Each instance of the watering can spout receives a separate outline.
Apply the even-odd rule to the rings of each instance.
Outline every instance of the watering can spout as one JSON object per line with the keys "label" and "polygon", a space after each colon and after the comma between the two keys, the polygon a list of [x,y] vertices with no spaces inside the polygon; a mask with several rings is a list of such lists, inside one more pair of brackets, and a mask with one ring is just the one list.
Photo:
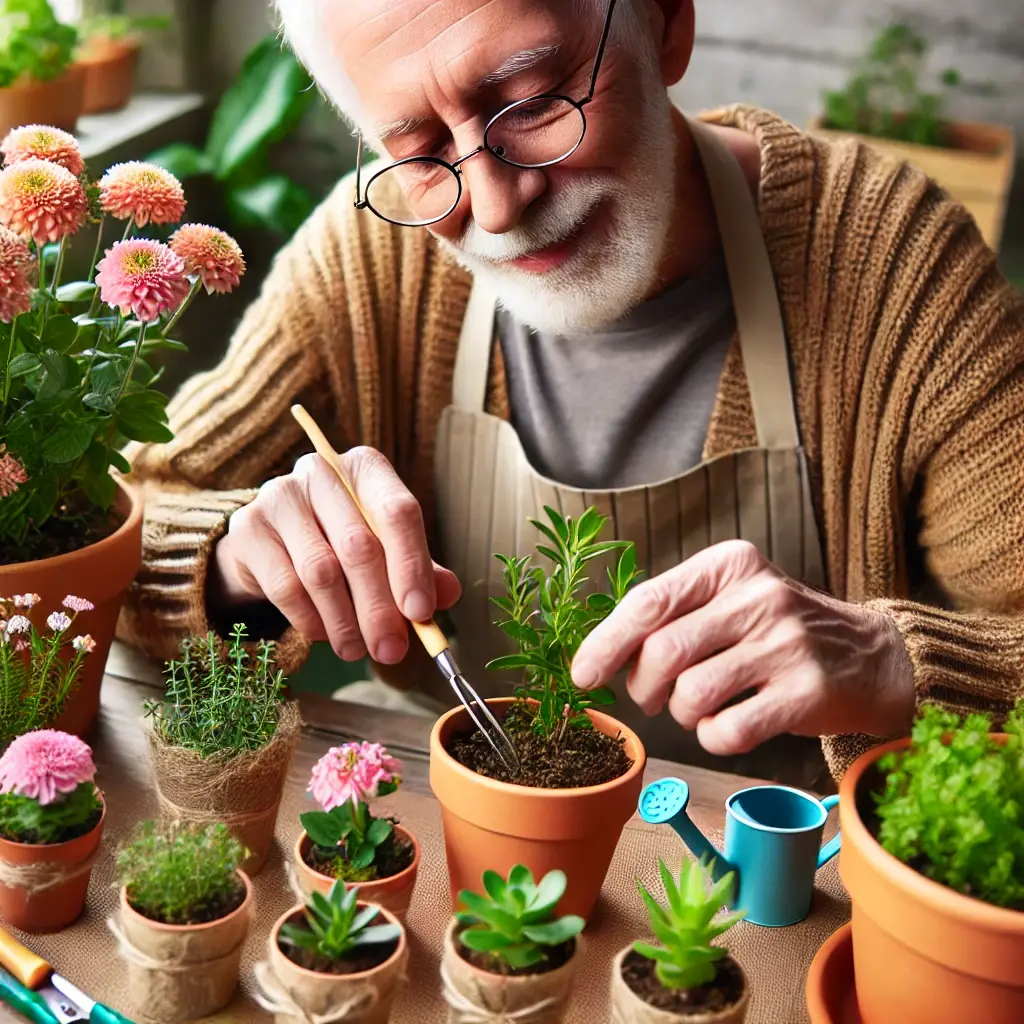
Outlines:
{"label": "watering can spout", "polygon": [[688,783],[676,778],[664,778],[646,786],[641,794],[638,805],[639,812],[644,821],[656,824],[668,824],[674,829],[694,856],[711,867],[713,877],[716,882],[732,868],[723,854],[711,843],[689,817],[686,811],[689,796]]}

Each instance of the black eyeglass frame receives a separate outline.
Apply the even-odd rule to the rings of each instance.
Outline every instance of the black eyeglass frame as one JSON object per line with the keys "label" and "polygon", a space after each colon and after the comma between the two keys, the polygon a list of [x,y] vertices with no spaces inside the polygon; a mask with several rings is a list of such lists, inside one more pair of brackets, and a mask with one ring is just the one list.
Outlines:
{"label": "black eyeglass frame", "polygon": [[[589,91],[581,100],[574,100],[562,94],[547,93],[530,96],[507,105],[492,117],[485,126],[482,144],[469,153],[451,162],[432,156],[410,156],[393,162],[376,172],[368,181],[364,191],[361,184],[364,143],[362,132],[358,133],[356,168],[356,190],[354,207],[359,210],[368,209],[381,219],[398,226],[422,227],[437,223],[451,214],[460,205],[463,189],[461,165],[473,157],[485,151],[506,164],[521,169],[542,169],[562,162],[574,154],[582,143],[586,133],[587,121],[584,106],[592,101],[611,26],[616,0],[609,0],[609,5],[591,76]],[[510,112],[540,100],[557,100],[567,103],[579,112],[582,122],[580,137],[572,148],[560,157],[538,164],[523,164],[509,159],[500,152],[503,146],[491,147],[488,141],[489,132],[500,119]],[[444,214],[428,220],[418,221],[414,224],[394,220],[375,210],[366,197],[375,179],[399,166],[414,162],[436,164],[451,171],[456,178],[458,189],[454,202]]]}

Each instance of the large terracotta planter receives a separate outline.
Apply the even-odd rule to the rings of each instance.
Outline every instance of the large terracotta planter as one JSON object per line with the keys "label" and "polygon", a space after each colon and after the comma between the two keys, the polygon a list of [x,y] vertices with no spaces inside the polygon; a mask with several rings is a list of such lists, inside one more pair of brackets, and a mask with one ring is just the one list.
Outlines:
{"label": "large terracotta planter", "polygon": [[[414,852],[413,860],[407,868],[395,875],[370,882],[346,883],[346,889],[358,888],[359,894],[366,902],[378,905],[388,910],[400,921],[404,921],[411,901],[421,859],[421,847],[415,836],[400,825],[395,825],[395,835],[412,843]],[[327,896],[334,883],[334,879],[315,870],[306,863],[305,854],[309,851],[311,842],[306,832],[302,831],[296,841],[294,848],[294,863],[299,887],[304,897],[308,898],[314,890]]]}
{"label": "large terracotta planter", "polygon": [[0,137],[5,136],[12,128],[29,124],[44,124],[74,132],[79,117],[83,112],[85,85],[85,71],[80,67],[72,64],[60,77],[47,81],[28,80],[0,89]]}
{"label": "large terracotta planter", "polygon": [[92,114],[119,110],[124,108],[130,100],[134,89],[136,72],[141,46],[136,40],[130,38],[120,39],[96,38],[88,41],[81,49],[77,58],[77,63],[85,72],[83,114]]}
{"label": "large terracotta planter", "polygon": [[879,746],[860,757],[847,772],[840,785],[840,827],[843,837],[838,870],[852,901],[853,951],[857,998],[864,1024],[906,1024],[911,1021],[945,1024],[982,1021],[986,1024],[1020,1024],[1024,1019],[1024,912],[999,908],[961,894],[924,876],[885,851],[866,826],[873,813],[872,795],[885,781],[876,761],[886,753],[907,747],[910,741],[903,739]]}
{"label": "large terracotta planter", "polygon": [[[595,728],[608,735],[624,735],[625,751],[634,763],[621,777],[597,786],[574,789],[537,789],[503,783],[473,772],[452,758],[445,748],[453,733],[473,728],[467,712],[461,705],[442,716],[433,727],[430,742],[430,784],[442,808],[446,855],[453,906],[460,889],[479,890],[484,872],[491,869],[506,877],[516,864],[525,864],[538,880],[554,868],[566,872],[569,886],[557,909],[560,914],[576,914],[589,920],[623,828],[636,809],[643,782],[646,754],[637,734],[608,715],[589,710]],[[501,698],[486,701],[500,719],[514,699]]]}
{"label": "large terracotta planter", "polygon": [[[70,841],[54,844],[22,844],[0,838],[0,874],[25,868],[25,877],[19,882],[0,882],[0,917],[8,925],[27,933],[46,933],[58,931],[72,924],[81,914],[84,908],[93,865],[94,855],[100,844],[106,815],[106,805],[100,793],[103,809],[100,820],[90,832]],[[29,871],[38,872],[34,879]]]}
{"label": "large terracotta planter", "polygon": [[148,919],[131,908],[122,886],[120,901],[121,954],[126,962],[128,996],[134,1007],[149,1019],[165,1024],[196,1020],[214,1013],[230,1003],[237,986],[240,961],[252,914],[253,895],[251,882],[243,872],[238,872],[245,885],[245,898],[241,905],[225,917],[199,925],[168,925]]}
{"label": "large terracotta planter", "polygon": [[126,518],[115,533],[85,548],[52,558],[0,566],[0,594],[38,593],[42,599],[39,609],[49,611],[59,608],[64,597],[69,594],[88,599],[96,606],[93,611],[80,613],[75,622],[75,633],[91,634],[96,643],[95,651],[84,659],[78,678],[77,688],[53,727],[81,737],[88,735],[98,711],[102,678],[124,597],[141,564],[142,536],[142,502],[136,492],[118,479],[119,490],[115,508]]}

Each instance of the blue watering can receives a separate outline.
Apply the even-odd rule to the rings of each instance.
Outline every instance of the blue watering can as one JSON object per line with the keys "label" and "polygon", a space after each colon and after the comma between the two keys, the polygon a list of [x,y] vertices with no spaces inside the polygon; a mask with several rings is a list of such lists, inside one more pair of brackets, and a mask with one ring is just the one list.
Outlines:
{"label": "blue watering can", "polygon": [[712,872],[715,882],[731,870],[736,873],[737,883],[732,906],[745,911],[747,921],[764,926],[784,926],[802,921],[809,912],[816,871],[839,853],[840,839],[838,833],[822,847],[821,839],[828,812],[839,803],[839,796],[831,795],[821,800],[800,790],[780,785],[761,785],[737,791],[726,800],[725,852],[716,849],[685,813],[690,793],[686,781],[667,777],[644,787],[639,802],[639,811],[645,822],[670,824],[697,859],[713,862]]}

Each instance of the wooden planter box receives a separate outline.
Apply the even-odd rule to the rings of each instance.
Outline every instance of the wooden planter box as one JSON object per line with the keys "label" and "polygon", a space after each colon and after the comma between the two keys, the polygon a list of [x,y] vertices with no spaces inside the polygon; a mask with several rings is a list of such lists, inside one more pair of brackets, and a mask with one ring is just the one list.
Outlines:
{"label": "wooden planter box", "polygon": [[821,128],[821,119],[815,119],[809,128],[813,135],[833,139],[856,138],[879,151],[907,161],[931,177],[972,214],[985,240],[994,251],[998,252],[1014,169],[1014,136],[1010,127],[966,122],[950,124],[949,130],[956,148],[938,148]]}

